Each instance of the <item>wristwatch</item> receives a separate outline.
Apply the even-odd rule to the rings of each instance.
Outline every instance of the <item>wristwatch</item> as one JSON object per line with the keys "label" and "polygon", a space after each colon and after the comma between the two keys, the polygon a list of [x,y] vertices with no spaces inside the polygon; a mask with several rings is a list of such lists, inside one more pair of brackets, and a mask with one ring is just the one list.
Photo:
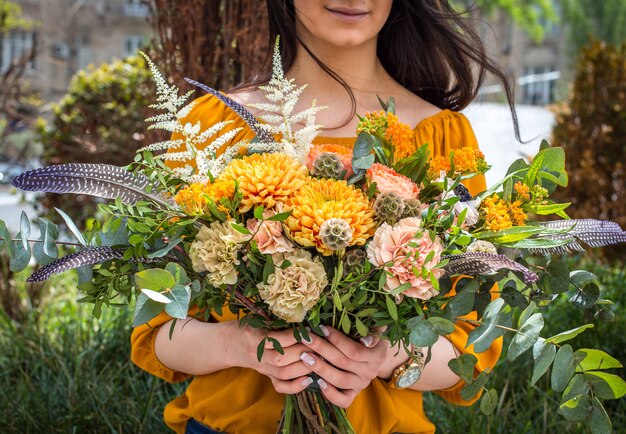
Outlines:
{"label": "wristwatch", "polygon": [[391,386],[399,389],[407,388],[417,382],[420,377],[425,364],[425,357],[420,348],[413,350],[412,358],[411,356],[408,361],[396,368],[391,378],[390,383]]}

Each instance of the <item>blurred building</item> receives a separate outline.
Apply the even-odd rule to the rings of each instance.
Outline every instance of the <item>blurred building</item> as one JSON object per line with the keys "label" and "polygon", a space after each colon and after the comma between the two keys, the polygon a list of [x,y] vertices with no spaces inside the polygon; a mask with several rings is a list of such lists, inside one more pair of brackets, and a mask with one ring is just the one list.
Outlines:
{"label": "blurred building", "polygon": [[139,48],[150,40],[152,32],[147,20],[150,12],[149,7],[140,0],[12,0],[22,7],[25,16],[36,21],[39,24],[29,31],[14,31],[6,35],[0,35],[0,72],[4,72],[12,61],[28,51],[36,44],[36,60],[31,64],[26,77],[41,94],[45,101],[57,100],[65,94],[70,80],[75,73],[91,64],[98,65],[109,61],[113,58],[121,58],[135,53]]}
{"label": "blurred building", "polygon": [[[148,23],[150,11],[144,0],[12,0],[22,6],[26,16],[39,22],[37,27],[29,31],[16,31],[4,36],[0,35],[0,72],[4,72],[12,60],[18,58],[37,42],[37,57],[26,77],[41,93],[45,100],[57,100],[65,93],[70,79],[75,73],[91,64],[96,65],[132,54],[151,39],[152,30]],[[561,82],[559,78],[568,78],[570,61],[567,55],[565,35],[558,25],[545,23],[546,35],[542,42],[536,43],[527,34],[520,30],[506,14],[498,12],[486,17],[478,17],[476,24],[489,52],[518,83],[516,90],[517,103],[543,105],[554,101]],[[481,98],[490,101],[504,101],[503,93],[495,81],[490,80],[482,90]]]}
{"label": "blurred building", "polygon": [[[571,74],[571,59],[568,52],[566,36],[563,24],[547,23],[542,23],[545,31],[544,37],[541,42],[534,41],[530,36],[515,25],[510,17],[501,12],[497,12],[487,18],[477,20],[481,37],[486,43],[489,54],[498,62],[511,77],[515,77],[516,81],[515,97],[517,103],[537,105],[545,105],[553,102],[559,97],[564,88],[563,83],[567,83]],[[502,91],[492,78],[481,91],[482,98],[487,100],[496,101],[504,99]],[[558,12],[558,4],[554,4]]]}

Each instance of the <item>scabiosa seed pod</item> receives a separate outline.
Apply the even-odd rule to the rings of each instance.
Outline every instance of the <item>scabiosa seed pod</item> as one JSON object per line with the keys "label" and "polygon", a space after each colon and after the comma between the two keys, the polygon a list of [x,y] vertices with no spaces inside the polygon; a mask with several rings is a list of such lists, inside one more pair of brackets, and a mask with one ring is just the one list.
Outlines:
{"label": "scabiosa seed pod", "polygon": [[367,261],[367,255],[365,250],[360,248],[355,248],[357,249],[352,249],[346,252],[343,261],[343,268],[344,276],[351,274],[361,274]]}
{"label": "scabiosa seed pod", "polygon": [[337,179],[343,179],[342,175],[345,170],[339,155],[329,152],[325,152],[318,155],[313,164],[312,175],[317,177]]}
{"label": "scabiosa seed pod", "polygon": [[481,240],[476,240],[471,244],[467,247],[466,252],[469,253],[489,253],[494,255],[498,254],[496,247],[491,243],[487,241]]}
{"label": "scabiosa seed pod", "polygon": [[374,204],[374,211],[377,218],[382,221],[391,222],[395,222],[402,216],[405,209],[405,204],[402,198],[394,192],[388,191],[389,192],[380,193],[377,198]]}
{"label": "scabiosa seed pod", "polygon": [[332,218],[324,221],[321,225],[319,235],[324,245],[331,250],[340,250],[346,248],[353,237],[353,230],[347,221],[339,218]]}
{"label": "scabiosa seed pod", "polygon": [[466,202],[472,200],[472,197],[469,191],[463,184],[460,184],[455,187],[453,191],[456,196],[459,197],[462,202]]}
{"label": "scabiosa seed pod", "polygon": [[404,201],[405,207],[401,218],[414,217],[421,217],[422,213],[421,207],[421,203],[418,199],[412,198]]}

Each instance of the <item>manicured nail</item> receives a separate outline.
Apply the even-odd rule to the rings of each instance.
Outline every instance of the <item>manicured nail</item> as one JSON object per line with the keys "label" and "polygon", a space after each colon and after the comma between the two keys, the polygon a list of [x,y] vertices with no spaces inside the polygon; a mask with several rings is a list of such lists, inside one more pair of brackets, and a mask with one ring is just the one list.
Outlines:
{"label": "manicured nail", "polygon": [[362,337],[360,340],[364,346],[369,347],[371,346],[373,342],[373,337],[369,335],[368,336]]}
{"label": "manicured nail", "polygon": [[302,387],[307,387],[312,384],[314,380],[310,377],[305,378],[307,379],[301,380],[303,381],[301,383]]}
{"label": "manicured nail", "polygon": [[322,331],[324,335],[324,336],[328,337],[330,334],[328,328],[323,325],[321,325],[319,326]]}
{"label": "manicured nail", "polygon": [[306,364],[310,366],[313,366],[315,363],[316,362],[314,358],[309,354],[305,352],[300,356],[300,357],[302,361]]}
{"label": "manicured nail", "polygon": [[317,382],[319,386],[322,390],[326,390],[328,388],[328,384],[321,378],[320,377],[317,381]]}

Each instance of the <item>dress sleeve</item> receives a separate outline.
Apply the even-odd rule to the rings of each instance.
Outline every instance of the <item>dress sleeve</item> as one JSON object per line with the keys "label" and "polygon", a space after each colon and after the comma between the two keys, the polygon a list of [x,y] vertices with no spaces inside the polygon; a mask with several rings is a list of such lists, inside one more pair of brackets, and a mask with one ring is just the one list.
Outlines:
{"label": "dress sleeve", "polygon": [[[479,149],[476,137],[468,120],[463,114],[449,110],[444,110],[440,114],[426,119],[419,124],[415,130],[415,136],[418,145],[429,143],[431,152],[436,156],[440,155],[445,157],[449,156],[451,151],[464,147]],[[477,175],[463,182],[473,196],[487,189],[484,175]]]}
{"label": "dress sleeve", "polygon": [[[131,336],[131,360],[138,366],[148,372],[166,381],[174,383],[182,381],[190,377],[189,375],[171,370],[160,362],[156,355],[154,345],[157,332],[162,325],[172,319],[169,315],[163,313],[146,324],[136,327]],[[254,135],[241,118],[224,105],[219,99],[211,95],[204,95],[191,103],[195,105],[183,122],[193,125],[200,123],[200,131],[204,130],[221,121],[232,121],[221,130],[220,134],[235,128],[241,128],[230,142],[226,142],[225,146],[247,139],[251,139]],[[168,166],[172,168],[181,167],[185,162],[167,161]],[[181,133],[173,133],[172,140],[182,139]],[[183,150],[184,144],[177,149],[168,150],[170,152],[177,152]],[[198,148],[206,147],[213,137]],[[197,311],[192,310],[189,314],[194,315]]]}
{"label": "dress sleeve", "polygon": [[[428,118],[418,125],[415,132],[418,145],[428,143],[434,155],[448,156],[451,151],[464,147],[479,149],[476,137],[468,120],[463,114],[445,109],[440,115]],[[469,334],[476,326],[462,321],[457,321],[455,331],[451,334],[446,336],[461,353],[470,353],[475,355],[478,360],[475,370],[477,374],[487,369],[492,370],[500,356],[502,349],[502,337],[495,340],[489,349],[481,353],[476,353],[471,345],[466,348],[467,339]],[[460,395],[460,391],[467,384],[462,380],[450,388],[434,392],[450,402],[459,405],[470,405],[480,398],[480,393],[468,401],[463,400]],[[484,175],[478,175],[463,182],[473,196],[487,189]],[[463,318],[470,319],[477,319],[476,311]],[[497,293],[492,293],[492,300],[496,297]],[[492,291],[497,291],[496,285]]]}

